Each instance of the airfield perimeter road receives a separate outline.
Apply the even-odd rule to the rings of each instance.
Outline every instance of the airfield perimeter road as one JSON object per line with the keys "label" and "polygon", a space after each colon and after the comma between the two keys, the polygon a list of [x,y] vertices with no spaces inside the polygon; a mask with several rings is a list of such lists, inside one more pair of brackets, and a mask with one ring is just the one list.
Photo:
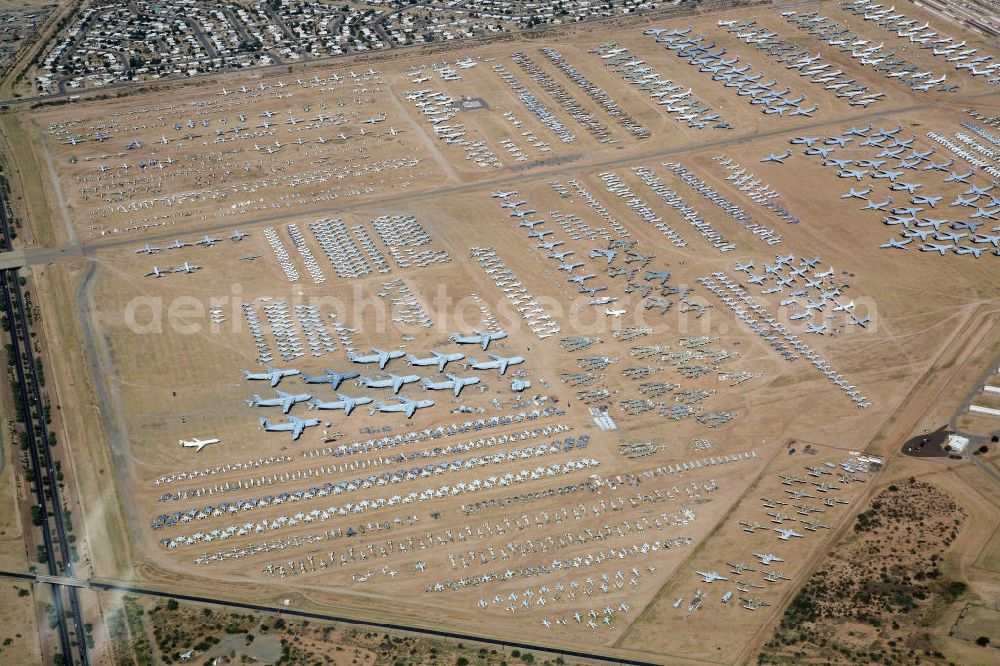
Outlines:
{"label": "airfield perimeter road", "polygon": [[[549,653],[568,657],[628,666],[660,666],[662,662],[653,662],[527,643],[494,639],[456,632],[411,626],[387,622],[370,621],[318,612],[307,611],[179,593],[136,586],[124,582],[99,579],[78,582],[89,589],[138,595],[218,606],[233,610],[248,610],[308,620],[335,622],[374,629],[390,630],[429,637],[471,642],[495,646],[507,649],[515,649]],[[40,582],[35,574],[0,570],[0,577],[29,582]]]}
{"label": "airfield perimeter road", "polygon": [[[0,285],[4,298],[4,310],[10,326],[10,334],[18,394],[16,398],[22,404],[24,412],[23,425],[27,439],[30,468],[41,518],[41,530],[49,575],[73,577],[73,564],[66,534],[62,504],[59,493],[59,485],[48,442],[48,431],[41,411],[44,403],[31,344],[31,333],[23,294],[16,269],[0,270]],[[66,587],[79,655],[79,662],[74,658],[64,606],[63,586],[53,585],[52,591],[54,615],[59,636],[61,653],[66,664],[80,663],[84,666],[89,665],[82,613],[76,588]],[[0,201],[0,227],[6,246],[10,247],[11,240],[5,202]],[[51,499],[51,508],[46,500],[46,491]],[[57,564],[57,554],[62,566],[62,572]],[[55,538],[51,532],[54,524]]]}
{"label": "airfield perimeter road", "polygon": [[[285,212],[200,227],[197,233],[214,233],[251,225],[272,224],[309,215],[329,216],[338,212],[364,208],[397,206],[408,201],[445,197],[470,191],[509,187],[521,183],[568,174],[583,169],[592,170],[607,169],[713,149],[722,149],[729,145],[770,138],[784,138],[792,133],[866,122],[879,118],[894,122],[909,113],[940,107],[942,102],[934,101],[925,103],[893,107],[871,112],[779,128],[750,135],[728,135],[723,138],[697,143],[690,143],[642,152],[631,152],[613,158],[568,162],[522,173],[455,184],[423,191],[407,192],[365,199],[352,205],[332,206],[327,203],[301,207]],[[25,265],[38,265],[85,257],[96,251],[134,244],[135,240],[130,235],[88,244],[73,243],[51,248],[35,248],[25,250]],[[975,95],[948,98],[947,104],[964,109],[975,101],[1000,99],[1000,92],[992,91]],[[157,234],[143,235],[143,241],[154,242],[173,239],[178,232],[170,231]]]}

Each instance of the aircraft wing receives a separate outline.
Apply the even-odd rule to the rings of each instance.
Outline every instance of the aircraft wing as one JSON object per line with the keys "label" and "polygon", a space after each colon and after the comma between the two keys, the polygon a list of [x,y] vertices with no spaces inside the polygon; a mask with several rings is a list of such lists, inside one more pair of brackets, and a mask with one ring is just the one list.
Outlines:
{"label": "aircraft wing", "polygon": [[305,426],[303,421],[295,421],[294,426],[292,432],[292,440],[294,441],[298,439],[304,430]]}
{"label": "aircraft wing", "polygon": [[280,381],[282,377],[279,372],[271,372],[270,375],[271,383],[271,387],[277,386]]}

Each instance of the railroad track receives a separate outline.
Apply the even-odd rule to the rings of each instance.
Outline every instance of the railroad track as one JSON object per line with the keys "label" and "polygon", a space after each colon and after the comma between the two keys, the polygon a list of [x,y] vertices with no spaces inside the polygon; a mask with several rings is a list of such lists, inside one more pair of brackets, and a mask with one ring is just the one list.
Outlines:
{"label": "railroad track", "polygon": [[[70,548],[65,533],[65,523],[56,472],[48,442],[48,434],[43,411],[43,397],[36,369],[36,360],[31,344],[30,326],[24,297],[16,269],[0,270],[0,291],[3,295],[3,309],[8,320],[16,380],[15,399],[22,405],[24,419],[22,424],[27,438],[31,478],[41,519],[41,531],[48,575],[74,578]],[[65,664],[89,665],[82,613],[76,588],[55,584],[53,588],[53,615]],[[11,247],[11,237],[5,201],[0,201],[0,229],[6,247]],[[72,639],[67,621],[66,606],[67,597],[74,628]],[[74,655],[73,638],[79,651]]]}

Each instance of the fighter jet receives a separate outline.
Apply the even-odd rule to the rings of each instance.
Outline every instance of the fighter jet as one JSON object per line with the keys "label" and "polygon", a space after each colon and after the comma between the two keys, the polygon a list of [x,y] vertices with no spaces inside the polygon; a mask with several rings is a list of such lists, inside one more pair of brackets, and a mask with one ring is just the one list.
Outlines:
{"label": "fighter jet", "polygon": [[254,395],[246,401],[249,407],[262,406],[281,406],[283,414],[287,414],[296,403],[303,402],[310,400],[312,396],[308,393],[298,394],[292,394],[281,391],[277,391],[277,397],[273,398],[263,399],[258,395]]}
{"label": "fighter jet", "polygon": [[436,366],[439,372],[443,372],[449,362],[462,360],[465,356],[461,353],[444,354],[430,349],[431,357],[419,358],[411,354],[406,356],[408,363],[412,366]]}
{"label": "fighter jet", "polygon": [[281,432],[286,431],[292,433],[292,441],[296,441],[299,438],[306,427],[316,426],[320,423],[319,419],[311,418],[305,419],[289,415],[287,422],[277,423],[272,423],[264,418],[260,418],[260,424],[265,431],[276,432]]}
{"label": "fighter jet", "polygon": [[353,372],[341,373],[330,370],[324,370],[324,374],[320,375],[309,375],[303,374],[301,378],[303,382],[312,384],[323,383],[330,383],[332,390],[336,391],[344,380],[359,378],[359,373]]}
{"label": "fighter jet", "polygon": [[240,241],[244,238],[250,234],[237,230],[236,230],[228,237],[233,241]]}
{"label": "fighter jet", "polygon": [[491,361],[478,362],[473,358],[469,359],[468,367],[474,369],[480,370],[497,369],[500,375],[505,375],[507,368],[511,365],[518,365],[524,362],[524,358],[519,356],[509,357],[504,357],[490,354]]}
{"label": "fighter jet", "polygon": [[163,277],[173,271],[169,269],[165,271],[158,268],[158,267],[154,266],[152,270],[144,275],[147,276],[151,276],[157,278]]}
{"label": "fighter jet", "polygon": [[154,247],[147,243],[147,244],[140,248],[135,251],[135,253],[140,254],[152,254],[160,252],[162,248]]}
{"label": "fighter jet", "polygon": [[403,385],[419,381],[421,377],[417,375],[395,375],[391,373],[387,373],[388,377],[385,379],[373,379],[362,375],[358,380],[358,385],[370,388],[392,388],[394,394],[398,394]]}
{"label": "fighter jet", "polygon": [[480,344],[483,350],[487,350],[490,343],[495,340],[503,339],[507,337],[507,333],[502,331],[486,332],[474,331],[474,335],[465,336],[458,333],[454,333],[449,336],[449,340],[461,344]]}
{"label": "fighter jet", "polygon": [[191,246],[192,244],[187,242],[183,242],[178,239],[174,241],[174,242],[167,246],[167,249],[180,249],[184,247]]}
{"label": "fighter jet", "polygon": [[348,359],[356,363],[365,364],[374,363],[378,363],[380,369],[384,369],[390,360],[402,357],[406,354],[402,351],[397,350],[385,351],[375,348],[371,348],[371,354],[365,355],[359,355],[352,352],[347,355]]}
{"label": "fighter jet", "polygon": [[342,409],[345,416],[349,416],[356,406],[368,404],[374,400],[371,397],[365,396],[355,398],[341,393],[337,393],[339,400],[336,401],[324,402],[316,400],[308,404],[308,409],[311,410],[317,409],[322,410],[329,410]]}
{"label": "fighter jet", "polygon": [[241,371],[246,379],[251,380],[266,380],[270,381],[270,387],[276,387],[283,377],[297,375],[301,372],[297,369],[279,369],[268,366],[265,373],[252,373],[245,369]]}
{"label": "fighter jet", "polygon": [[481,378],[474,376],[463,378],[451,374],[445,373],[448,381],[434,382],[427,378],[423,378],[422,383],[422,387],[427,390],[453,390],[455,397],[459,397],[462,389],[466,386],[478,384]]}
{"label": "fighter jet", "polygon": [[434,401],[429,399],[414,400],[403,396],[397,398],[400,404],[388,405],[375,400],[375,407],[369,407],[369,414],[373,415],[377,412],[400,412],[405,414],[407,419],[411,418],[418,409],[430,407],[434,405]]}
{"label": "fighter jet", "polygon": [[790,528],[773,528],[773,532],[774,531],[779,535],[777,539],[786,541],[795,537],[802,538],[805,536]]}

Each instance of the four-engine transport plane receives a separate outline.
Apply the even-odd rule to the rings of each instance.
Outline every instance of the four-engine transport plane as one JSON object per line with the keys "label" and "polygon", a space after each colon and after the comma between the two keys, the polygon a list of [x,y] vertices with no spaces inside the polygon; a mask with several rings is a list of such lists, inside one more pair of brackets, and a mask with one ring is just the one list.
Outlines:
{"label": "four-engine transport plane", "polygon": [[506,357],[490,354],[488,356],[493,360],[479,362],[474,358],[470,358],[467,367],[478,370],[497,369],[500,375],[504,375],[510,365],[518,365],[524,363],[524,358],[519,356]]}
{"label": "four-engine transport plane", "polygon": [[419,358],[411,354],[406,356],[408,363],[412,366],[436,366],[439,372],[443,372],[448,363],[461,360],[465,358],[464,354],[460,353],[456,353],[446,354],[432,350],[429,350],[431,356],[424,358]]}
{"label": "four-engine transport plane", "polygon": [[308,403],[308,409],[312,410],[316,409],[321,410],[335,410],[339,409],[343,410],[345,416],[349,416],[356,406],[370,404],[374,399],[367,396],[353,397],[337,392],[338,400],[336,401],[325,402],[316,400]]}
{"label": "four-engine transport plane", "polygon": [[319,419],[311,418],[300,418],[289,414],[287,421],[274,423],[265,418],[260,418],[260,425],[265,431],[274,432],[291,432],[293,441],[298,440],[305,428],[319,425]]}
{"label": "four-engine transport plane", "polygon": [[265,380],[270,381],[271,388],[277,386],[282,378],[300,374],[299,369],[282,369],[267,367],[265,373],[252,373],[247,370],[242,370],[244,377],[249,380]]}
{"label": "four-engine transport plane", "polygon": [[507,337],[507,333],[502,331],[486,332],[474,331],[474,335],[463,335],[459,333],[453,333],[448,339],[459,344],[479,344],[485,352],[488,348],[490,342],[497,340],[503,339]]}
{"label": "four-engine transport plane", "polygon": [[418,409],[431,407],[435,404],[433,400],[427,399],[416,400],[408,398],[404,396],[400,396],[395,400],[399,400],[398,404],[385,404],[375,400],[375,407],[369,407],[369,414],[373,415],[378,412],[384,412],[388,413],[395,412],[400,412],[405,414],[407,419],[411,418]]}
{"label": "four-engine transport plane", "polygon": [[306,402],[312,398],[311,394],[306,393],[300,394],[292,394],[278,390],[275,398],[262,398],[258,395],[254,395],[246,401],[249,407],[259,406],[263,407],[274,406],[281,406],[283,414],[288,414],[292,407],[299,402]]}
{"label": "four-engine transport plane", "polygon": [[418,375],[395,375],[391,373],[387,373],[387,377],[383,379],[375,379],[364,376],[361,376],[358,381],[358,385],[370,388],[393,388],[393,393],[398,394],[402,387],[406,384],[420,381],[421,377]]}
{"label": "four-engine transport plane", "polygon": [[375,348],[371,348],[371,354],[361,355],[351,352],[347,354],[348,359],[356,363],[364,364],[377,363],[380,370],[384,369],[390,360],[403,357],[405,352],[397,350],[385,351]]}
{"label": "four-engine transport plane", "polygon": [[361,375],[356,372],[350,372],[342,373],[329,370],[324,370],[324,374],[318,375],[301,374],[301,378],[303,382],[312,384],[327,383],[331,385],[332,390],[336,391],[342,382],[349,379],[356,379]]}
{"label": "four-engine transport plane", "polygon": [[458,397],[465,386],[474,385],[480,383],[480,378],[476,376],[471,376],[463,378],[452,374],[445,373],[447,381],[434,382],[425,377],[422,381],[422,387],[427,390],[453,390],[455,397]]}

